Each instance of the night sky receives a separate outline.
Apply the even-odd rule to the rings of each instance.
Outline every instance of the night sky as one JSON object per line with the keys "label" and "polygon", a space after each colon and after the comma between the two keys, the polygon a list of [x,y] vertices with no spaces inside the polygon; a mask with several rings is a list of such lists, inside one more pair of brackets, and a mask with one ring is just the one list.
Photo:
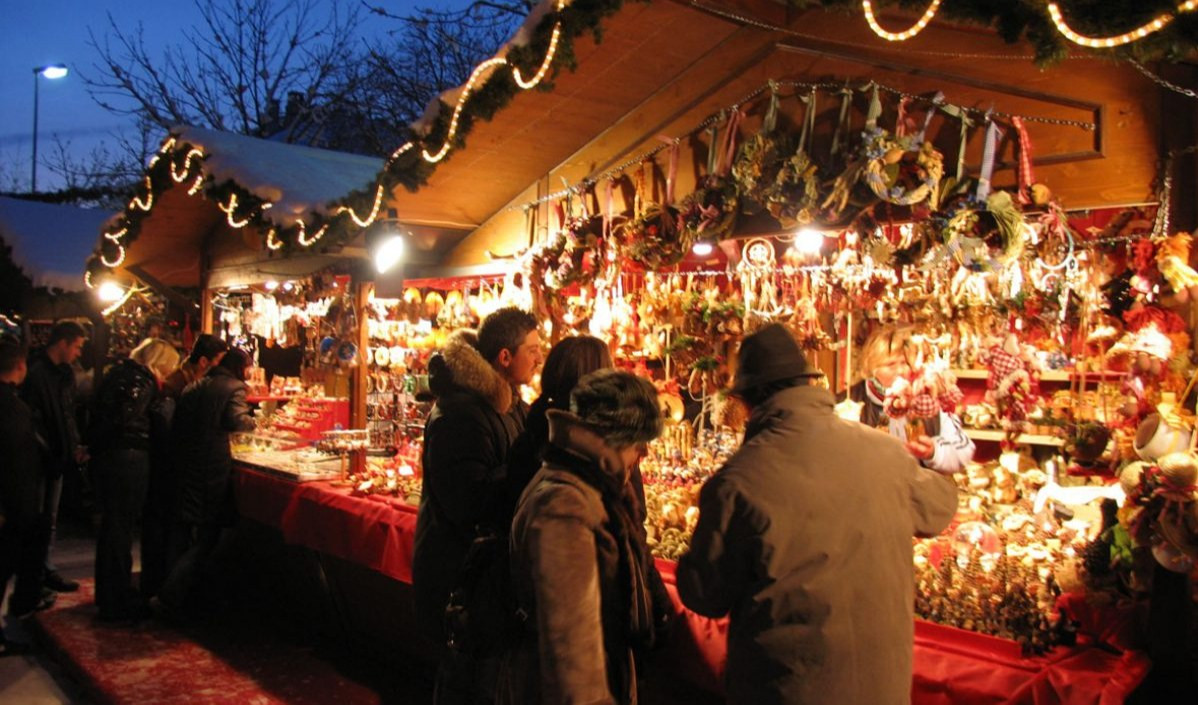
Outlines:
{"label": "night sky", "polygon": [[[108,27],[106,16],[109,12],[122,27],[132,31],[140,21],[145,29],[146,45],[154,56],[164,47],[181,39],[180,31],[200,21],[199,14],[191,0],[0,0],[0,191],[29,189],[33,119],[33,67],[54,63],[66,63],[73,73],[62,80],[40,79],[39,162],[53,149],[55,135],[71,142],[72,153],[81,161],[102,138],[112,143],[111,133],[129,128],[132,119],[110,114],[94,103],[79,76],[79,71],[94,72],[98,58],[87,43],[89,26],[100,37]],[[458,7],[468,3],[464,0],[371,0],[399,15],[417,6]],[[364,13],[363,33],[370,37],[396,27],[397,23]],[[38,191],[54,189],[63,185],[47,168],[38,166]]]}

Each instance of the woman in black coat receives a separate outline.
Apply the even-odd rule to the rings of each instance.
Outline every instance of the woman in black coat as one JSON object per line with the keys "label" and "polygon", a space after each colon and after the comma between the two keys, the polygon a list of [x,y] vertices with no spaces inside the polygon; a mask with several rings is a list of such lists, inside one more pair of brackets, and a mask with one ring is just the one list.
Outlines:
{"label": "woman in black coat", "polygon": [[218,365],[203,378],[188,386],[179,399],[172,428],[172,447],[178,484],[175,500],[175,524],[171,553],[175,560],[157,598],[169,609],[182,608],[189,598],[201,568],[217,547],[223,531],[235,524],[236,514],[233,493],[233,461],[230,443],[230,434],[253,430],[255,425],[249,411],[245,375],[250,363],[249,354],[237,349],[230,349]]}
{"label": "woman in black coat", "polygon": [[178,363],[178,353],[170,343],[159,339],[147,339],[105,375],[96,393],[89,439],[100,510],[102,515],[96,549],[95,570],[95,598],[101,621],[120,621],[139,618],[145,614],[144,601],[132,585],[132,548],[134,528],[145,504],[151,471],[151,448],[162,443],[162,435],[170,422],[171,402],[160,391],[162,381]]}

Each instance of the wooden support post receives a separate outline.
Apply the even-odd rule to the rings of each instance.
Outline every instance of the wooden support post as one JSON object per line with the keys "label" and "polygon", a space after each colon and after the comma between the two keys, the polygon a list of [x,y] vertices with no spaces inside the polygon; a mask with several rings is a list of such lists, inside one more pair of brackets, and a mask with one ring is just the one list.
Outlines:
{"label": "wooden support post", "polygon": [[[356,429],[367,429],[366,399],[367,395],[367,376],[369,372],[369,327],[367,321],[369,304],[373,288],[373,281],[355,281],[354,286],[354,305],[357,315],[358,328],[355,332],[355,340],[358,350],[358,363],[353,369],[350,386],[350,427]],[[365,468],[365,452],[353,453],[353,464],[350,472],[361,473]]]}

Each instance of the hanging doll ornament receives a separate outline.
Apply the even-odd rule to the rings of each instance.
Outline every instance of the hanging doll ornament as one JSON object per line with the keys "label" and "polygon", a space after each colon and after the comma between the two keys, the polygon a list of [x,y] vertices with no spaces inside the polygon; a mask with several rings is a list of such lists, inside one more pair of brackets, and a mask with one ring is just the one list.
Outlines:
{"label": "hanging doll ornament", "polygon": [[[709,129],[709,143],[707,175],[700,179],[696,191],[683,199],[678,208],[679,228],[684,238],[693,242],[701,239],[717,241],[729,235],[734,229],[739,209],[737,183],[727,174],[733,158],[738,128],[744,113],[734,106],[726,122],[724,139],[720,141],[718,129],[714,126]],[[676,168],[676,158],[672,158],[671,172]]]}
{"label": "hanging doll ornament", "polygon": [[[689,252],[693,243],[692,233],[679,227],[678,210],[671,205],[673,184],[672,180],[668,178],[664,205],[645,201],[651,196],[646,185],[645,170],[652,172],[652,161],[642,162],[635,178],[635,187],[633,217],[620,226],[617,230],[624,256],[650,272],[673,266],[682,260]],[[670,172],[676,171],[679,146],[675,143],[669,150]]]}
{"label": "hanging doll ornament", "polygon": [[988,370],[987,397],[996,407],[1002,428],[1006,431],[1005,447],[1013,447],[1016,437],[1024,431],[1027,421],[1039,398],[1039,368],[1032,353],[1020,344],[1014,332],[1007,334],[1001,342],[994,345],[983,355],[983,362]]}

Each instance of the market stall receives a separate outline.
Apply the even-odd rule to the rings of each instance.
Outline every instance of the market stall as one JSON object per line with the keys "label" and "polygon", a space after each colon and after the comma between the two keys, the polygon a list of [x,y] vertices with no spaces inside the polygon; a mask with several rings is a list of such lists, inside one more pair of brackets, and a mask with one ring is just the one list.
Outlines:
{"label": "market stall", "polygon": [[[548,342],[584,331],[608,340],[618,364],[655,379],[670,423],[644,464],[650,544],[667,581],[696,521],[698,489],[740,442],[746,411],[725,393],[740,338],[769,322],[783,322],[840,395],[870,376],[860,365],[866,339],[885,325],[909,328],[912,375],[876,393],[888,417],[916,429],[941,412],[959,416],[977,451],[959,479],[959,514],[944,535],[913,542],[916,625],[915,702],[1120,702],[1143,681],[1156,634],[1144,633],[1155,585],[1182,585],[1181,613],[1189,613],[1196,550],[1193,306],[1198,274],[1190,265],[1191,211],[1173,191],[1193,182],[1170,156],[1192,138],[1193,124],[1161,124],[1162,89],[1134,67],[1079,57],[1040,71],[991,33],[924,20],[915,50],[898,49],[861,26],[816,9],[798,14],[767,1],[708,7],[666,2],[612,7],[610,18],[567,6],[533,16],[520,40],[429,113],[424,141],[402,145],[379,173],[369,218],[361,201],[271,226],[280,199],[264,195],[244,214],[226,193],[222,207],[231,226],[240,215],[264,227],[255,263],[211,271],[204,298],[219,304],[208,322],[232,339],[300,343],[301,371],[258,390],[265,397],[293,397],[284,410],[239,444],[238,501],[244,516],[277,532],[281,542],[385,576],[406,596],[419,483],[425,361],[455,327],[470,326],[502,304],[536,311]],[[431,268],[368,284],[352,266],[299,267],[317,241],[352,260],[390,207],[411,241],[439,242]],[[683,626],[659,656],[681,680],[718,692],[726,625],[677,608]],[[553,91],[486,90],[492,75],[529,89],[547,76],[571,11],[576,26],[603,25],[603,41],[572,37],[573,72],[555,75]],[[456,135],[464,105],[489,119],[473,126],[468,146]],[[370,613],[352,580],[341,582],[335,600]],[[846,400],[837,412],[858,420],[861,406]],[[346,413],[325,408],[327,398],[345,399]],[[391,638],[416,654],[409,633]],[[427,181],[412,194],[395,187]],[[170,176],[184,164],[175,150]]]}

